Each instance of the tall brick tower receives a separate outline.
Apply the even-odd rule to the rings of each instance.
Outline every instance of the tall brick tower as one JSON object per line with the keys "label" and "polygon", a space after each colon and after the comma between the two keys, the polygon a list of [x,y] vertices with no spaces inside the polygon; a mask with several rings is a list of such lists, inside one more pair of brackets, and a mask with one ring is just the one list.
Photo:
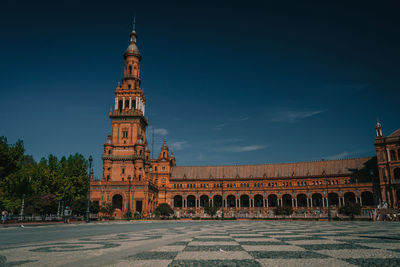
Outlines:
{"label": "tall brick tower", "polygon": [[128,210],[146,215],[153,211],[155,207],[157,190],[149,170],[151,166],[150,153],[146,139],[146,129],[148,122],[145,116],[145,97],[141,88],[140,71],[140,66],[141,56],[136,43],[137,36],[134,23],[133,29],[130,35],[130,43],[124,54],[124,74],[121,82],[117,87],[115,93],[115,106],[113,111],[110,111],[109,116],[111,120],[111,131],[104,146],[103,163],[103,173],[101,182],[93,181],[93,194],[92,200],[99,201],[99,204],[103,206],[107,203],[112,203],[116,210],[115,214],[118,218],[124,216]]}
{"label": "tall brick tower", "polygon": [[376,146],[377,160],[379,172],[382,201],[387,202],[389,207],[400,208],[400,128],[388,136],[384,136],[383,133],[381,124],[377,121],[376,127],[375,146]]}

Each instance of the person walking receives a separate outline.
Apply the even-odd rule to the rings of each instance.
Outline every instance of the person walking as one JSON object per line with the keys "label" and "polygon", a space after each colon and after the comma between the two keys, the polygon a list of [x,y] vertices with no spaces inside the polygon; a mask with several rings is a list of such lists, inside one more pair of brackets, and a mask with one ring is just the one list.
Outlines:
{"label": "person walking", "polygon": [[7,219],[8,213],[6,210],[5,210],[3,210],[1,214],[2,225],[3,223],[4,225]]}
{"label": "person walking", "polygon": [[70,206],[66,206],[65,208],[64,215],[64,223],[69,223],[70,221],[71,211],[69,207]]}

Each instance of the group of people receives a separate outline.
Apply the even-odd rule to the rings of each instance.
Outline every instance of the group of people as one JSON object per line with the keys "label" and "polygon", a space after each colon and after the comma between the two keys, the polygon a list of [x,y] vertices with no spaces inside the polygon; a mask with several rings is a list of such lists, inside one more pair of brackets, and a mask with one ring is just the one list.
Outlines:
{"label": "group of people", "polygon": [[[67,206],[64,211],[64,217],[63,215],[64,220],[64,223],[69,223],[71,219],[72,211],[70,207],[68,206]],[[2,224],[5,224],[8,218],[8,214],[7,210],[3,210],[1,213],[1,220]]]}

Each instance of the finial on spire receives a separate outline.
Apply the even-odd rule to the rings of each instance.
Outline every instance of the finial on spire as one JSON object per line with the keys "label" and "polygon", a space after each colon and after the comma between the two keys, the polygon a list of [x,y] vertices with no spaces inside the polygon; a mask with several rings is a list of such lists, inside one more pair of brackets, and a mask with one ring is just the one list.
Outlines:
{"label": "finial on spire", "polygon": [[382,127],[379,121],[379,118],[377,118],[376,123],[376,128],[375,126],[376,130],[376,137],[383,137]]}
{"label": "finial on spire", "polygon": [[135,32],[135,30],[136,18],[135,20],[136,15],[134,15],[133,24],[133,32]]}

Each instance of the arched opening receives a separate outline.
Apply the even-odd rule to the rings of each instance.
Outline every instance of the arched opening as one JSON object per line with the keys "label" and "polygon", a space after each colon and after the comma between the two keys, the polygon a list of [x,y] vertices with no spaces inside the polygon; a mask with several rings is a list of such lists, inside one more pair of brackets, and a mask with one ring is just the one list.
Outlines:
{"label": "arched opening", "polygon": [[247,195],[242,195],[240,198],[240,207],[249,207],[249,196]]}
{"label": "arched opening", "polygon": [[367,191],[361,193],[362,205],[365,206],[374,206],[374,202],[373,193],[368,191]]}
{"label": "arched opening", "polygon": [[132,65],[129,65],[128,70],[129,68],[129,74],[132,74]]}
{"label": "arched opening", "polygon": [[218,207],[222,207],[222,196],[218,195],[215,195],[213,198],[213,202],[214,206]]}
{"label": "arched opening", "polygon": [[396,180],[400,180],[400,168],[395,168],[394,171],[394,179]]}
{"label": "arched opening", "polygon": [[292,196],[288,194],[284,194],[282,197],[282,202],[283,206],[288,207],[292,206]]}
{"label": "arched opening", "polygon": [[234,195],[229,195],[227,198],[227,207],[236,207],[236,199]]}
{"label": "arched opening", "polygon": [[119,112],[122,112],[123,105],[123,101],[121,100],[119,100],[118,104]]}
{"label": "arched opening", "polygon": [[323,206],[322,203],[323,205],[322,200],[322,195],[318,193],[316,193],[312,195],[312,206],[315,207],[321,207]]}
{"label": "arched opening", "polygon": [[129,100],[126,100],[125,103],[125,108],[129,108]]}
{"label": "arched opening", "polygon": [[328,202],[330,206],[339,206],[339,198],[337,193],[331,192],[333,193],[329,193],[328,196]]}
{"label": "arched opening", "polygon": [[297,197],[297,206],[300,207],[307,207],[307,196],[304,194],[298,194]]}
{"label": "arched opening", "polygon": [[134,100],[132,100],[132,109],[135,109],[136,107],[136,101]]}
{"label": "arched opening", "polygon": [[277,196],[274,194],[272,194],[268,196],[268,206],[271,207],[277,207]]}
{"label": "arched opening", "polygon": [[196,205],[196,200],[195,196],[191,195],[190,194],[187,198],[187,207],[192,208],[194,208]]}
{"label": "arched opening", "polygon": [[114,209],[118,209],[122,210],[123,204],[123,199],[121,195],[117,194],[113,196],[112,201],[112,205]]}
{"label": "arched opening", "polygon": [[354,203],[356,202],[355,195],[354,193],[350,192],[346,192],[344,195],[345,204],[346,203]]}
{"label": "arched opening", "polygon": [[183,200],[182,196],[178,195],[177,194],[174,198],[174,207],[181,208],[182,208],[183,204]]}
{"label": "arched opening", "polygon": [[259,194],[258,194],[254,196],[254,206],[257,207],[263,207],[263,196]]}
{"label": "arched opening", "polygon": [[202,195],[200,198],[200,206],[203,207],[207,206],[209,202],[209,197],[206,195]]}
{"label": "arched opening", "polygon": [[391,150],[390,153],[391,159],[392,161],[396,161],[397,159],[396,154],[394,150]]}
{"label": "arched opening", "polygon": [[400,207],[400,190],[399,188],[396,192],[397,206],[398,207]]}

